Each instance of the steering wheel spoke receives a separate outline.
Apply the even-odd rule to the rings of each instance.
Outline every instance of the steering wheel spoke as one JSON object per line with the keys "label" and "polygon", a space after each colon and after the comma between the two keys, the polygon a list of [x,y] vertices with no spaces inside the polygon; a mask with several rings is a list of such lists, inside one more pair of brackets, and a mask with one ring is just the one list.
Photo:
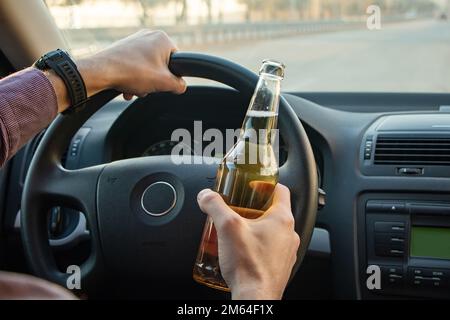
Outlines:
{"label": "steering wheel spoke", "polygon": [[[22,202],[22,213],[21,218],[22,232],[28,235],[24,238],[26,251],[30,249],[30,241],[42,243],[38,251],[26,252],[30,255],[38,255],[40,260],[45,261],[45,263],[32,264],[35,273],[42,277],[66,287],[70,274],[64,270],[59,270],[54,259],[53,253],[49,244],[47,214],[52,207],[60,206],[77,210],[85,214],[90,229],[92,230],[97,227],[96,208],[95,204],[97,180],[105,165],[95,166],[77,170],[66,170],[59,164],[46,167],[47,175],[35,180],[28,176],[25,187],[29,191],[25,194],[27,200]],[[91,232],[91,253],[87,260],[80,266],[81,276],[81,289],[91,287],[90,283],[100,266],[99,262],[100,242],[96,232]]]}
{"label": "steering wheel spoke", "polygon": [[40,196],[49,199],[45,202],[49,205],[68,207],[82,212],[90,216],[95,216],[95,205],[96,185],[99,176],[105,165],[99,165],[76,170],[67,170],[59,166],[37,187],[36,193]]}

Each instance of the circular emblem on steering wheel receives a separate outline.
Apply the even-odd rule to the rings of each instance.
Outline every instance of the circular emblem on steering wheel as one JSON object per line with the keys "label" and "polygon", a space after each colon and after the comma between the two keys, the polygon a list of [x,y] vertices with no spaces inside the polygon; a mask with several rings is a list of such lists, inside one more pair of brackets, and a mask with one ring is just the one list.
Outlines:
{"label": "circular emblem on steering wheel", "polygon": [[169,183],[164,181],[159,181],[152,184],[145,189],[141,197],[141,206],[144,211],[151,216],[158,217],[166,215],[168,213],[176,206],[177,196],[175,188]]}

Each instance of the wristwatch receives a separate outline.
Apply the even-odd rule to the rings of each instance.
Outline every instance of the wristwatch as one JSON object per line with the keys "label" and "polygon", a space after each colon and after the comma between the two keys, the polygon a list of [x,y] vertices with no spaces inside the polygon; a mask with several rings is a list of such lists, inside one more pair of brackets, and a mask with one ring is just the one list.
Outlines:
{"label": "wristwatch", "polygon": [[41,71],[52,70],[62,79],[67,89],[71,104],[62,114],[65,114],[80,110],[85,106],[87,99],[87,93],[85,84],[81,75],[78,70],[76,65],[68,53],[61,49],[58,49],[45,54],[38,59],[33,66]]}

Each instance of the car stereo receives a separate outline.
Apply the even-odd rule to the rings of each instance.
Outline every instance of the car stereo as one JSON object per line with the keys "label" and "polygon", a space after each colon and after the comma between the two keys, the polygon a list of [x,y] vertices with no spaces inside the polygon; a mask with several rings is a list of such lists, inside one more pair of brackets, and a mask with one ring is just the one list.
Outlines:
{"label": "car stereo", "polygon": [[369,200],[365,204],[366,224],[367,265],[378,265],[381,270],[381,289],[378,293],[395,295],[425,297],[450,297],[450,203],[434,201],[384,200]]}

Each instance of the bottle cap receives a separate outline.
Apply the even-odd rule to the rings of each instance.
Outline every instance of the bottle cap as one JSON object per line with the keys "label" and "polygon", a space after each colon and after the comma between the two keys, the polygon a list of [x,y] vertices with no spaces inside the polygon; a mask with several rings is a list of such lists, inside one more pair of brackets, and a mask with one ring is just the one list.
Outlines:
{"label": "bottle cap", "polygon": [[266,74],[279,77],[282,79],[284,78],[284,72],[285,66],[283,63],[273,60],[264,60],[260,69],[259,73],[260,75],[265,74]]}

